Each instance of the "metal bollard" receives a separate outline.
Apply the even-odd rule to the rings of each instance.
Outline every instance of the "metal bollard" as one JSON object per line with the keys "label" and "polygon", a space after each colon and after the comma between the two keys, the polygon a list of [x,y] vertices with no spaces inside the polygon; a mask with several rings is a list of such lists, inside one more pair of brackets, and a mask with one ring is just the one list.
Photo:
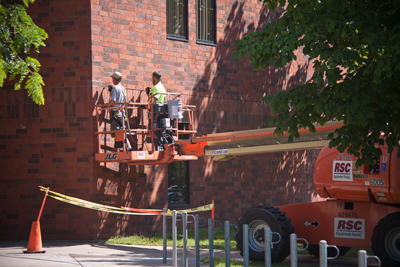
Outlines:
{"label": "metal bollard", "polygon": [[167,262],[167,214],[167,210],[165,207],[163,210],[163,264],[166,264]]}
{"label": "metal bollard", "polygon": [[320,263],[320,267],[327,267],[327,242],[323,240],[322,239],[319,243],[319,253]]}
{"label": "metal bollard", "polygon": [[226,267],[230,267],[230,225],[229,221],[225,221],[224,230],[225,228],[225,265]]}
{"label": "metal bollard", "polygon": [[244,267],[249,267],[249,228],[247,224],[244,224],[243,227],[243,251],[244,263]]}
{"label": "metal bollard", "polygon": [[[340,252],[337,246],[333,245],[327,245],[327,243],[325,240],[321,240],[319,243],[319,249],[320,263],[320,267],[326,267],[328,266],[327,261],[329,259],[336,259],[339,255]],[[327,251],[328,247],[334,247],[337,251],[337,255],[334,257],[327,257]]]}
{"label": "metal bollard", "polygon": [[[297,267],[297,254],[298,250],[306,250],[308,247],[308,242],[306,239],[302,238],[297,238],[297,235],[293,233],[293,234],[290,235],[290,257],[291,267]],[[297,246],[297,242],[298,240],[302,240],[306,242],[306,244],[305,248],[301,249],[298,249]]]}
{"label": "metal bollard", "polygon": [[290,266],[293,267],[297,267],[297,235],[292,233],[290,236]]}
{"label": "metal bollard", "polygon": [[272,263],[271,254],[271,248],[272,236],[271,229],[269,228],[264,228],[264,233],[265,251],[265,267],[271,267]]}
{"label": "metal bollard", "polygon": [[195,255],[196,267],[200,267],[200,257],[199,240],[199,215],[195,215]]}
{"label": "metal bollard", "polygon": [[[228,267],[230,266],[230,235],[235,235],[237,234],[239,230],[237,226],[233,224],[230,224],[229,221],[225,221],[225,226],[224,224],[225,232],[225,266]],[[230,227],[233,226],[234,226],[236,230],[234,233],[231,233],[230,231]],[[218,220],[217,222],[219,222]]]}
{"label": "metal bollard", "polygon": [[172,215],[172,230],[173,248],[173,267],[177,267],[177,220],[176,216],[177,214],[176,210],[173,210]]}
{"label": "metal bollard", "polygon": [[213,238],[213,221],[210,217],[208,220],[208,228],[209,246],[209,261],[210,261],[209,265],[210,267],[214,267],[214,255]]}
{"label": "metal bollard", "polygon": [[188,230],[187,229],[187,212],[184,212],[183,215],[183,267],[187,267],[188,265],[187,245]]}
{"label": "metal bollard", "polygon": [[359,250],[358,253],[358,267],[367,267],[367,260],[368,258],[372,258],[376,259],[379,263],[379,267],[381,266],[381,262],[379,258],[380,257],[374,256],[368,256],[366,251],[364,250]]}

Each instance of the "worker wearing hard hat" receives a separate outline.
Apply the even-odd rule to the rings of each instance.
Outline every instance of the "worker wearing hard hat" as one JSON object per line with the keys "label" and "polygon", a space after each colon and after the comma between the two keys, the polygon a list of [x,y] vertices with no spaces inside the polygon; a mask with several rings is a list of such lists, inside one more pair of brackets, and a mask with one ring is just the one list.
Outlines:
{"label": "worker wearing hard hat", "polygon": [[[111,76],[113,85],[109,85],[108,87],[111,94],[110,100],[109,104],[120,103],[125,103],[127,100],[126,92],[125,88],[121,85],[122,75],[121,73],[116,71]],[[123,123],[123,109],[120,104],[113,107],[119,107],[116,109],[112,109],[110,113],[111,125],[111,130],[114,131],[121,130]],[[115,141],[115,148],[120,148],[122,151],[123,145],[121,141]],[[127,149],[131,151],[131,147],[128,139],[126,139],[127,145]],[[114,137],[115,135],[113,132],[112,136]],[[125,116],[126,119],[126,113]]]}

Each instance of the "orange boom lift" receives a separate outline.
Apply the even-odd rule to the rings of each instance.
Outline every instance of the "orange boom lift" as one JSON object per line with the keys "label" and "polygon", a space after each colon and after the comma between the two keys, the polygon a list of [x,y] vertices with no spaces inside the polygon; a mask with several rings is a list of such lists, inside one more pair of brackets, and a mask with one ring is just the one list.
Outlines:
{"label": "orange boom lift", "polygon": [[[166,105],[141,103],[125,103],[126,122],[121,131],[110,131],[106,112],[113,107],[109,105],[96,105],[98,126],[98,152],[95,156],[96,161],[106,164],[113,162],[124,162],[130,165],[153,165],[185,160],[196,160],[200,157],[211,157],[217,161],[229,160],[235,156],[282,151],[323,148],[316,161],[313,180],[315,188],[319,196],[328,200],[316,202],[279,206],[263,205],[252,208],[243,214],[238,223],[239,231],[235,237],[239,248],[243,253],[242,224],[248,224],[250,229],[249,250],[250,260],[263,260],[265,247],[263,229],[267,227],[281,235],[282,241],[272,247],[272,261],[277,262],[283,261],[290,253],[289,237],[292,232],[309,241],[309,253],[318,256],[318,242],[323,239],[328,243],[339,247],[340,255],[344,255],[351,247],[371,248],[386,266],[400,266],[400,180],[398,176],[400,172],[400,161],[397,155],[398,148],[389,154],[387,146],[382,146],[382,156],[376,159],[374,166],[355,167],[356,158],[346,153],[339,153],[335,148],[329,149],[327,135],[343,125],[339,122],[331,122],[322,126],[316,125],[314,134],[307,129],[299,129],[300,137],[292,143],[287,142],[288,133],[281,136],[274,135],[275,128],[271,128],[212,134],[204,136],[196,136],[194,114],[195,106],[182,104],[181,100],[173,94],[167,94],[168,101]],[[120,152],[109,146],[111,133],[115,133],[115,140],[124,142],[124,151]],[[129,120],[132,114],[136,114],[141,119],[137,127],[132,128]],[[126,151],[126,138],[134,145],[132,151]],[[336,256],[336,251],[328,251],[329,256]]]}

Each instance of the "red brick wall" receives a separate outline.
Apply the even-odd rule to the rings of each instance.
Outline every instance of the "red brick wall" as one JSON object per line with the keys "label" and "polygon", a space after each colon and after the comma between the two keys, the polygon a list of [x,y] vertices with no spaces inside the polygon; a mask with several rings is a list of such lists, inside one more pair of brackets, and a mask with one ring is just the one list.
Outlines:
{"label": "red brick wall", "polygon": [[194,205],[208,204],[212,198],[215,202],[215,217],[222,222],[226,220],[236,223],[242,212],[254,206],[266,204],[277,206],[292,203],[301,203],[314,200],[317,196],[311,181],[315,161],[319,151],[312,150],[310,151],[301,151],[277,153],[262,154],[250,156],[240,156],[236,157],[232,160],[224,162],[213,162],[209,158],[198,163],[191,163],[190,176],[191,181],[189,186],[192,190],[191,201]]}
{"label": "red brick wall", "polygon": [[[94,199],[93,162],[94,127],[92,114],[91,79],[90,18],[89,1],[38,1],[30,6],[29,11],[38,25],[45,29],[49,36],[45,42],[47,47],[40,49],[41,53],[37,56],[42,65],[41,72],[46,85],[44,89],[45,105],[39,107],[28,98],[26,91],[15,92],[12,86],[5,86],[0,90],[1,98],[1,166],[2,171],[0,178],[2,204],[0,219],[3,230],[2,239],[28,239],[31,222],[37,219],[44,193],[38,190],[38,185],[48,186],[53,190],[72,195],[78,195],[84,198]],[[92,237],[99,220],[90,213],[48,198],[41,220],[43,238],[55,238],[64,239],[81,237],[86,238]],[[83,220],[89,229],[82,233]]]}
{"label": "red brick wall", "polygon": [[[253,71],[248,59],[233,61],[233,41],[248,32],[256,30],[277,17],[280,13],[270,13],[256,0],[242,2],[230,0],[217,2],[217,46],[196,44],[196,29],[195,2],[189,0],[189,42],[184,42],[166,39],[166,1],[82,0],[37,0],[29,11],[39,26],[45,29],[50,36],[38,57],[42,65],[41,72],[44,78],[46,105],[40,107],[32,103],[24,91],[15,92],[10,85],[0,89],[0,118],[2,126],[0,130],[1,172],[0,176],[1,224],[5,232],[1,239],[28,239],[31,221],[36,220],[44,194],[36,186],[42,185],[61,193],[107,205],[152,208],[167,208],[167,166],[133,166],[128,173],[127,165],[103,166],[93,161],[97,150],[94,102],[108,102],[108,93],[101,88],[111,83],[110,74],[117,70],[123,73],[123,84],[128,90],[128,96],[132,101],[142,102],[147,100],[140,91],[151,84],[151,73],[155,70],[162,71],[164,84],[169,92],[180,92],[185,103],[198,105],[197,124],[199,134],[257,128],[261,127],[270,115],[269,108],[259,100],[267,93],[289,88],[311,76],[312,70],[306,59],[299,53],[298,61],[278,71],[271,67],[263,71]],[[217,219],[235,221],[246,208],[263,203],[278,204],[309,201],[313,196],[312,173],[317,151],[303,151],[238,157],[228,162],[213,163],[209,158],[190,163],[190,201],[192,206],[205,205],[215,198]],[[76,207],[48,198],[41,221],[43,239],[82,239],[103,238],[122,233],[130,234],[159,231],[161,218],[154,216],[125,216],[103,213]],[[135,116],[130,120],[134,125],[139,120]]]}

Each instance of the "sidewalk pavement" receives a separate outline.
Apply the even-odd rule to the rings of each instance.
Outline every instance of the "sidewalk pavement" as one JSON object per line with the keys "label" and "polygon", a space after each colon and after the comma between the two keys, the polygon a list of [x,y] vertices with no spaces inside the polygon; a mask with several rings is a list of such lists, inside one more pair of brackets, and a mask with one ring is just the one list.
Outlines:
{"label": "sidewalk pavement", "polygon": [[[115,245],[108,245],[101,241],[43,241],[43,250],[46,253],[22,253],[27,249],[28,241],[0,241],[0,267],[19,267],[23,266],[30,267],[38,266],[42,267],[51,266],[72,266],[91,267],[106,266],[110,267],[123,266],[134,266],[138,267],[155,266],[172,266],[172,248],[168,247],[167,264],[163,265],[163,254],[162,247],[158,246]],[[358,267],[357,258],[341,258],[334,260],[328,260],[328,267]],[[298,262],[300,266],[303,265],[319,266],[319,260],[313,256],[307,255],[298,255]],[[195,254],[194,249],[188,249],[188,266],[195,266]],[[238,251],[231,251],[231,259],[243,261]],[[178,266],[183,266],[182,249],[178,247]],[[214,250],[214,257],[224,258],[225,254],[223,250]],[[209,256],[209,251],[206,249],[201,249],[201,259]],[[375,261],[369,259],[368,266],[379,266]],[[291,262],[288,257],[284,262]],[[208,265],[201,263],[201,267]]]}

